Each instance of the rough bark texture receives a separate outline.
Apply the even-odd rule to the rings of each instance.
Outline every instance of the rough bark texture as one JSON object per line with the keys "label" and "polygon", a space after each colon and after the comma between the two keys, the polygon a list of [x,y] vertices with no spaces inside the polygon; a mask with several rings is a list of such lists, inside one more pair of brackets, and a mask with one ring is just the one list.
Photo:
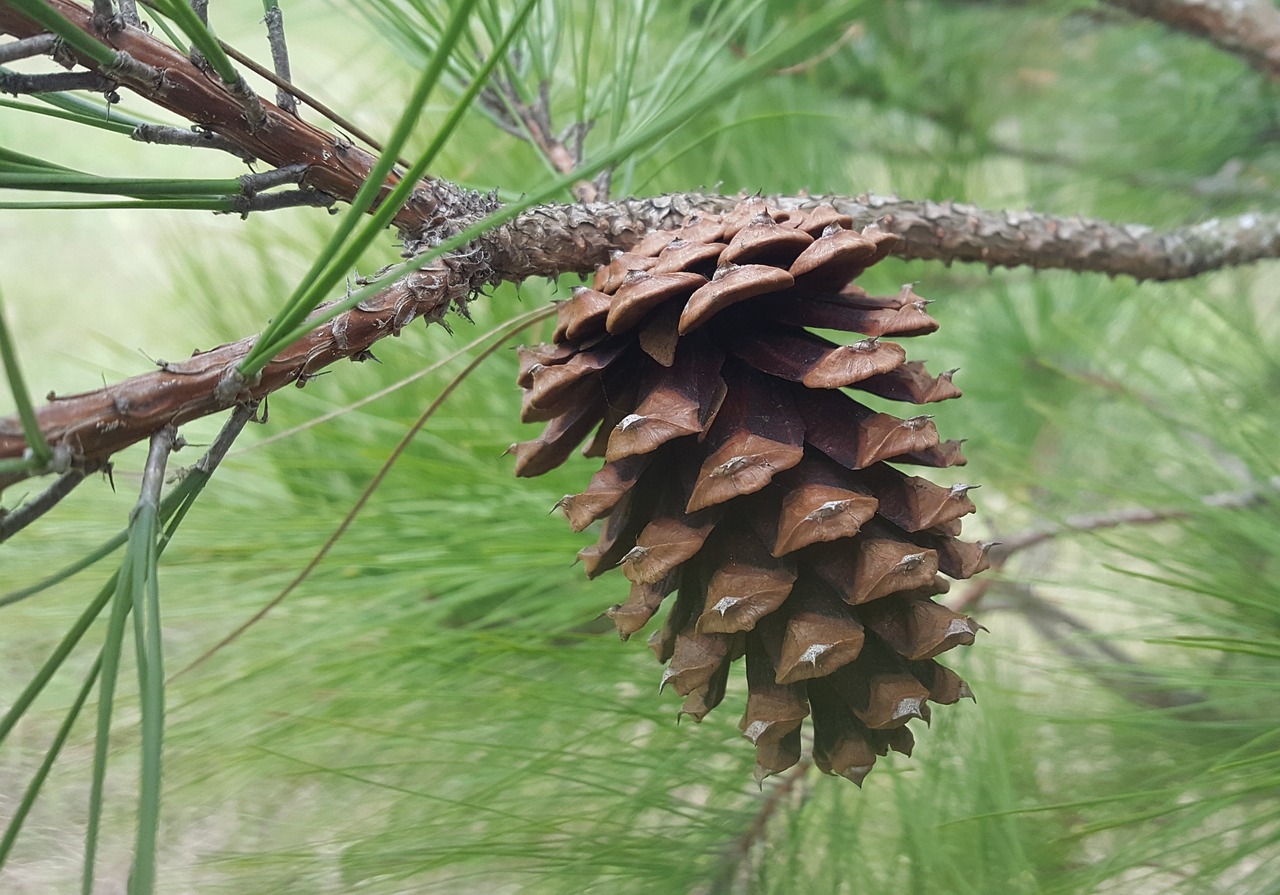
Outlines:
{"label": "rough bark texture", "polygon": [[1109,4],[1140,16],[1156,20],[1170,27],[1208,40],[1217,47],[1241,57],[1251,66],[1275,80],[1280,79],[1280,11],[1271,0],[1106,0]]}
{"label": "rough bark texture", "polygon": [[[227,401],[218,387],[248,352],[257,337],[251,337],[196,354],[184,361],[163,363],[161,368],[88,393],[54,397],[37,411],[40,425],[51,445],[68,445],[77,465],[91,465],[169,425],[178,425],[266,395],[290,384],[302,385],[321,369],[340,359],[366,360],[370,344],[386,336],[395,335],[417,317],[438,321],[453,302],[466,297],[470,284],[464,281],[460,287],[444,265],[411,274],[366,302],[319,327],[276,357],[245,389]],[[0,457],[22,457],[26,446],[19,419],[12,417],[0,419]],[[24,473],[0,475],[0,488],[27,477]]]}
{"label": "rough bark texture", "polygon": [[[874,225],[905,238],[893,254],[910,259],[975,262],[995,266],[1069,269],[1157,280],[1184,279],[1208,271],[1280,257],[1280,215],[1248,214],[1165,231],[1144,226],[1015,211],[993,211],[962,203],[921,201],[866,195],[856,197],[767,196],[765,201],[784,210],[827,202],[852,218],[856,228]],[[516,280],[568,271],[584,272],[607,260],[609,251],[632,246],[650,230],[677,227],[687,214],[724,212],[741,198],[691,193],[605,203],[537,207],[484,240],[499,278]]]}

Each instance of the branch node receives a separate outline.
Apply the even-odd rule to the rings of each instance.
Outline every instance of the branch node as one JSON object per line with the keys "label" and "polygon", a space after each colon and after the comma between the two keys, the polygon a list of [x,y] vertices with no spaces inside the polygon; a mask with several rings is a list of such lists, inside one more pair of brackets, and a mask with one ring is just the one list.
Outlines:
{"label": "branch node", "polygon": [[197,125],[187,129],[164,125],[143,124],[136,127],[130,136],[133,140],[146,143],[215,149],[230,153],[248,164],[257,160],[255,156],[215,132]]}
{"label": "branch node", "polygon": [[214,390],[214,397],[218,404],[225,406],[253,401],[252,388],[261,382],[261,372],[257,373],[251,378],[245,376],[237,366],[232,365],[227,367]]}
{"label": "branch node", "polygon": [[138,60],[127,51],[117,51],[111,65],[103,67],[101,74],[118,83],[140,84],[150,90],[157,90],[162,87],[163,75],[160,70]]}
{"label": "branch node", "polygon": [[309,169],[309,165],[302,163],[298,163],[281,167],[265,172],[242,175],[238,179],[241,185],[242,195],[247,198],[251,198],[257,194],[271,188],[287,184],[300,184],[305,177]]}
{"label": "branch node", "polygon": [[[90,16],[90,26],[100,36],[107,37],[122,30],[125,25],[123,18],[114,12],[96,12]],[[110,4],[107,4],[106,9],[111,9]]]}
{"label": "branch node", "polygon": [[235,83],[226,85],[230,93],[234,96],[241,106],[244,117],[248,125],[250,133],[255,133],[269,125],[270,120],[259,97],[252,89],[242,75],[237,74],[237,79]]}

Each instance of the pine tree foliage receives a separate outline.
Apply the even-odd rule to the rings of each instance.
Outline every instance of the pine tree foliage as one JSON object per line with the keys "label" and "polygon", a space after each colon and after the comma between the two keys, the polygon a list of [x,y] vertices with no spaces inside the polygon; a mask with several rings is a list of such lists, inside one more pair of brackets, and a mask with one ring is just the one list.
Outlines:
{"label": "pine tree foliage", "polygon": [[[948,595],[990,632],[947,660],[978,692],[978,705],[938,713],[910,760],[889,755],[859,790],[802,767],[754,786],[752,753],[734,723],[748,695],[740,682],[700,725],[677,724],[674,703],[657,695],[650,653],[597,616],[618,594],[570,563],[591,540],[548,512],[596,467],[578,456],[539,479],[515,480],[507,444],[537,437],[541,425],[520,425],[515,344],[550,341],[555,321],[536,322],[484,361],[434,414],[317,569],[257,623],[210,656],[208,650],[281,593],[315,555],[407,429],[480,348],[457,350],[522,313],[568,297],[578,277],[500,286],[442,326],[413,327],[376,350],[380,364],[347,365],[270,398],[268,426],[250,426],[166,547],[158,569],[167,691],[156,891],[401,892],[1274,892],[1280,885],[1280,607],[1279,438],[1280,322],[1275,261],[1161,285],[1057,271],[999,270],[885,259],[858,281],[873,294],[913,282],[943,326],[922,345],[932,370],[954,369],[965,399],[931,406],[939,430],[964,434],[983,538],[1006,542],[993,570]],[[848,4],[838,25],[660,135],[664,112],[726,86],[757,49],[828,3],[542,0],[430,172],[508,200],[544,191],[560,173],[511,110],[547,94],[554,137],[563,136],[590,163],[636,143],[611,169],[614,197],[706,188],[728,193],[889,193],[1168,227],[1276,208],[1280,187],[1278,87],[1212,45],[1082,2]],[[138,371],[137,349],[170,358],[255,331],[294,290],[336,225],[312,208],[235,219],[164,208],[147,210],[0,210],[4,308],[30,392],[82,390]],[[422,152],[519,6],[481,0],[455,46],[445,43],[449,3],[381,0],[305,11],[285,3],[295,79],[369,132],[390,133],[427,58],[453,50],[403,154]],[[26,95],[0,104],[0,172],[57,165],[111,177],[234,178],[245,170],[232,156],[128,143],[116,132],[34,112],[51,108]],[[92,692],[0,872],[4,892],[73,891],[80,886],[100,695]],[[129,522],[147,457],[141,445],[116,457],[113,489],[95,478],[0,549],[0,598],[90,554]],[[103,785],[95,891],[121,891],[134,863],[144,702],[133,646],[124,642]],[[7,710],[121,561],[119,552],[45,591],[0,607],[0,710]],[[0,745],[0,826],[9,823],[93,665],[110,623],[105,613]],[[261,46],[258,5],[217,0],[210,11],[218,35],[235,47]],[[195,460],[221,421],[192,422],[169,472]],[[388,231],[366,248],[354,274],[397,260]],[[165,118],[139,102],[109,115]],[[40,482],[5,491],[8,510]]]}

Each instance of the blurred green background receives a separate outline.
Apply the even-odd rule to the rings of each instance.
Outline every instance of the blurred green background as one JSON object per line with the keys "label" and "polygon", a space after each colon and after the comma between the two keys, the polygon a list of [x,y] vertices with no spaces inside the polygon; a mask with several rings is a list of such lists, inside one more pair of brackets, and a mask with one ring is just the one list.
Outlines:
{"label": "blurred green background", "polygon": [[[983,483],[973,532],[994,541],[1078,515],[1157,507],[1167,521],[1068,534],[1012,557],[971,612],[990,632],[948,660],[971,683],[979,702],[938,710],[911,759],[884,760],[861,789],[816,775],[751,784],[752,751],[735,729],[739,690],[701,725],[680,725],[641,637],[623,645],[596,618],[626,590],[614,575],[588,584],[571,561],[588,540],[547,511],[588,479],[594,464],[577,458],[545,478],[516,481],[504,449],[538,430],[519,425],[514,351],[501,350],[471,375],[417,438],[353,526],[306,583],[244,636],[169,685],[159,891],[220,892],[1270,893],[1280,890],[1280,510],[1275,483],[1280,471],[1280,266],[1272,262],[1171,283],[886,260],[859,282],[876,293],[913,281],[943,329],[907,351],[957,375],[966,397],[936,409],[943,437],[967,437],[964,480]],[[864,190],[1165,227],[1276,207],[1280,189],[1278,87],[1214,47],[1084,2],[847,4],[846,31],[825,34],[794,70],[755,80],[617,168],[614,197],[696,189],[854,195]],[[0,211],[0,286],[33,393],[81,391],[259,330],[302,275],[335,223],[320,210],[293,210],[241,219],[196,211]],[[180,670],[277,595],[319,548],[403,433],[467,357],[334,420],[267,441],[440,361],[503,320],[566,294],[576,278],[501,287],[444,328],[415,326],[376,349],[381,364],[340,365],[306,387],[272,397],[269,425],[249,429],[179,532],[160,568],[167,668]],[[557,125],[592,117],[588,158],[665,106],[707,87],[674,59],[730,70],[770,28],[804,22],[813,4],[545,0],[521,50],[529,83],[545,65]],[[283,4],[298,83],[376,135],[392,129],[446,4],[380,0],[366,4]],[[78,885],[93,730],[82,719],[0,878],[4,892],[71,891]],[[244,170],[232,157],[151,145],[0,107],[0,146],[100,174],[231,178]],[[51,515],[0,548],[0,587],[9,591],[76,559],[122,527],[135,500],[143,454],[121,454],[113,482],[89,481]],[[0,706],[5,709],[111,569],[104,563],[51,591],[0,610]],[[438,175],[511,197],[539,189],[551,176],[536,150],[473,111],[433,169]],[[137,770],[137,696],[122,683],[113,735],[98,877],[101,892],[121,891],[129,867]],[[82,649],[0,749],[0,821],[8,817],[93,657]],[[222,39],[266,59],[259,3],[214,0],[213,22]],[[452,82],[431,99],[411,148],[424,146],[461,88]],[[220,421],[192,423],[174,464],[192,463]],[[365,273],[397,258],[390,231],[360,264]],[[1261,495],[1244,509],[1203,501],[1227,491]]]}

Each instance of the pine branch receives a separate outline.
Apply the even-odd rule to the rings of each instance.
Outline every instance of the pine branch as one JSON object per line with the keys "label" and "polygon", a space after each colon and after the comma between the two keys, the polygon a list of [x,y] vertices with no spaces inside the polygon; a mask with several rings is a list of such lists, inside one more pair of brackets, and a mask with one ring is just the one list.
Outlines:
{"label": "pine branch", "polygon": [[[126,25],[103,36],[94,28],[92,11],[71,0],[48,0],[48,5],[82,31],[138,63],[140,72],[163,72],[163,77],[143,77],[106,66],[76,51],[73,55],[82,67],[105,76],[194,124],[219,134],[243,150],[277,168],[303,162],[309,166],[303,185],[347,201],[354,196],[376,162],[370,154],[301,120],[262,99],[263,120],[256,124],[245,116],[244,99],[192,63],[186,56],[139,27]],[[409,233],[428,234],[446,220],[475,213],[475,196],[446,182],[427,179],[402,208],[393,223]],[[44,33],[44,27],[18,13],[9,3],[0,2],[0,30],[21,40]],[[388,179],[388,191],[395,183],[394,176]]]}
{"label": "pine branch", "polygon": [[1275,80],[1280,80],[1280,9],[1270,0],[1106,0],[1110,5],[1124,9],[1136,15],[1158,21],[1172,28],[1207,40],[1219,48],[1243,58],[1252,67]]}
{"label": "pine branch", "polygon": [[[867,195],[855,198],[828,197],[860,227],[875,223],[906,238],[898,252],[902,257],[946,261],[974,261],[993,266],[1026,266],[1131,275],[1138,279],[1177,279],[1224,267],[1280,257],[1280,216],[1252,214],[1161,232],[1146,227],[1022,212],[997,212],[962,204],[904,200]],[[140,29],[127,26],[109,36],[115,45],[152,69],[165,71],[164,88],[147,80],[122,82],[160,105],[221,136],[272,165],[309,164],[304,184],[346,201],[353,197],[373,164],[372,156],[267,104],[267,123],[254,129],[244,119],[239,99],[174,50]],[[515,280],[586,268],[566,263],[569,257],[600,264],[614,249],[625,248],[653,228],[678,226],[685,213],[724,211],[737,199],[710,195],[691,194],[611,204],[549,207],[532,211],[492,242],[496,278]],[[451,216],[469,220],[476,214],[478,197],[447,182],[428,179],[399,212],[394,223],[421,244],[436,238]],[[42,31],[0,2],[0,30],[24,39]],[[69,0],[51,0],[59,11],[88,32],[92,13]],[[790,207],[812,201],[809,197],[770,197],[778,206]],[[95,63],[81,59],[92,71]]]}
{"label": "pine branch", "polygon": [[[1163,231],[1144,226],[1028,212],[994,211],[960,203],[907,200],[866,194],[855,197],[764,196],[767,203],[785,209],[827,202],[852,218],[855,229],[873,225],[905,238],[894,254],[907,259],[982,263],[988,266],[1048,268],[1131,276],[1138,280],[1173,280],[1193,277],[1205,272],[1280,257],[1280,214],[1249,214]],[[502,278],[517,280],[571,270],[582,272],[608,260],[609,252],[636,244],[649,230],[678,227],[688,214],[725,212],[742,198],[688,193],[613,202],[533,208],[489,241],[493,268]]]}
{"label": "pine branch", "polygon": [[[1280,257],[1280,215],[1248,214],[1161,232],[1143,226],[1021,212],[993,211],[963,204],[905,200],[868,195],[853,198],[827,197],[860,227],[875,223],[906,238],[897,253],[905,258],[1089,271],[1159,280],[1190,277],[1206,271]],[[111,43],[151,69],[165,71],[163,89],[148,79],[120,81],[160,105],[209,130],[272,165],[309,164],[303,184],[349,202],[375,161],[368,153],[303,122],[266,102],[267,124],[254,128],[245,120],[239,99],[177,52],[139,28],[127,26],[110,35]],[[571,258],[596,264],[606,260],[610,251],[629,246],[651,229],[678,226],[685,213],[724,211],[738,200],[730,197],[690,194],[609,204],[536,208],[493,240],[495,278],[517,280],[587,267],[567,262]],[[428,243],[450,227],[450,218],[470,220],[478,213],[479,197],[445,181],[428,178],[399,212],[393,223],[418,243]],[[0,30],[22,39],[43,31],[0,1]],[[91,12],[70,0],[50,0],[58,10],[91,34]],[[769,200],[785,208],[803,204],[812,197],[773,197]],[[94,71],[95,62],[82,58],[81,62]]]}
{"label": "pine branch", "polygon": [[217,149],[234,155],[247,163],[253,163],[256,158],[215,133],[198,128],[188,129],[156,124],[144,124],[135,127],[130,136],[135,141],[154,144]]}
{"label": "pine branch", "polygon": [[[69,445],[78,463],[94,462],[143,439],[167,425],[179,425],[226,408],[229,404],[257,400],[289,384],[303,385],[320,369],[344,357],[359,361],[370,357],[369,346],[386,335],[395,335],[417,317],[439,320],[453,301],[466,296],[470,283],[457,284],[446,266],[442,265],[412,274],[367,301],[318,328],[277,356],[243,392],[223,401],[218,386],[246,356],[256,340],[255,336],[196,354],[184,361],[173,363],[159,362],[161,368],[95,391],[63,397],[54,397],[36,413],[39,424],[53,445]],[[0,419],[0,456],[22,456],[26,444],[17,418]],[[0,476],[0,489],[26,476],[20,472]]]}
{"label": "pine branch", "polygon": [[14,72],[0,73],[0,92],[15,95],[26,95],[78,90],[96,93],[110,94],[116,86],[113,81],[96,72],[58,72],[43,74],[33,74]]}
{"label": "pine branch", "polygon": [[[1065,534],[1098,531],[1125,526],[1152,524],[1186,518],[1191,512],[1184,508],[1159,508],[1133,507],[1104,513],[1069,516],[1061,524],[1032,529],[1006,538],[998,545],[992,548],[990,555],[993,565],[1005,562],[1011,555]],[[1268,487],[1243,491],[1220,492],[1206,496],[1199,502],[1207,507],[1230,509],[1243,509],[1255,506],[1269,498],[1280,496],[1280,476],[1266,483]]]}
{"label": "pine branch", "polygon": [[[272,0],[266,10],[264,21],[267,29],[269,44],[276,75],[287,84],[291,79],[289,57],[284,33],[283,14],[277,3]],[[277,89],[277,104],[285,111],[295,116],[298,114],[296,100],[292,93],[282,87]]]}
{"label": "pine branch", "polygon": [[0,64],[6,63],[32,57],[46,55],[53,55],[57,52],[60,42],[56,35],[45,33],[11,43],[0,47]]}
{"label": "pine branch", "polygon": [[61,500],[67,496],[94,470],[90,466],[71,469],[63,473],[39,494],[12,511],[7,512],[0,508],[0,542],[4,541],[32,523],[54,508]]}

